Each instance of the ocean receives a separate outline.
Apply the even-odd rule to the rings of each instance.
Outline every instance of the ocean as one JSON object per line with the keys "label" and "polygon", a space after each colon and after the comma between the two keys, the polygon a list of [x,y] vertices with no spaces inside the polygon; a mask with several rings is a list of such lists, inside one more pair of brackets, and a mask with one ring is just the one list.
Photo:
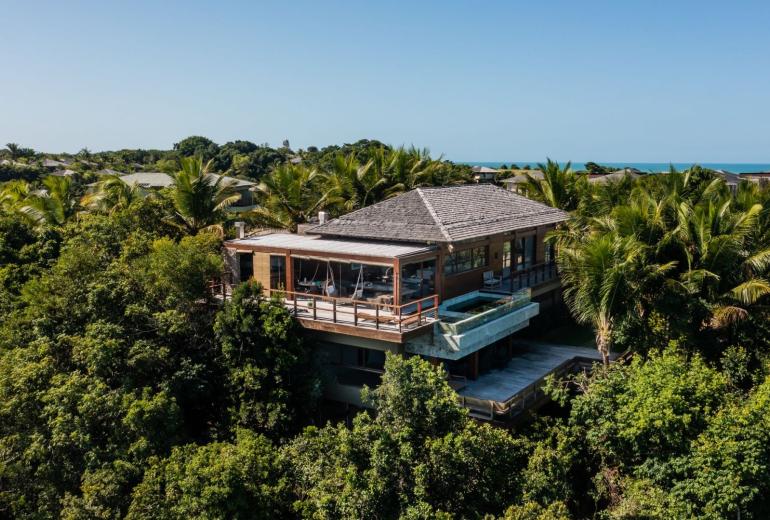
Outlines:
{"label": "ocean", "polygon": [[[632,162],[628,163],[612,162],[604,162],[594,161],[601,165],[621,168],[626,167],[635,168],[644,172],[655,172],[668,171],[671,164],[677,169],[682,170],[689,168],[694,163],[656,163]],[[723,170],[735,173],[743,173],[766,172],[770,171],[770,163],[696,163],[703,167],[718,170]],[[460,164],[467,164],[473,166],[484,166],[492,168],[498,168],[502,165],[506,165],[509,167],[513,164],[522,167],[529,165],[534,168],[539,162],[543,163],[546,161],[493,161],[477,162],[455,161]],[[577,162],[573,162],[571,167],[575,170],[581,170],[585,169],[584,163]]]}

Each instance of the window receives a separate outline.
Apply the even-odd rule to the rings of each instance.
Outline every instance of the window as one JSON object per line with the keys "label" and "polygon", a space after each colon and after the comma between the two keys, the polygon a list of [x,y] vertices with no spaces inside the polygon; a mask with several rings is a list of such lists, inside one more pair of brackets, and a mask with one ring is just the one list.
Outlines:
{"label": "window", "polygon": [[546,242],[544,246],[544,263],[549,264],[555,261],[555,255],[554,244],[550,242]]}
{"label": "window", "polygon": [[503,256],[502,258],[503,268],[511,268],[511,256],[512,249],[510,240],[503,244]]}
{"label": "window", "polygon": [[427,261],[413,263],[402,266],[401,271],[401,287],[400,291],[402,304],[428,296],[435,294],[435,269],[436,261],[432,259]]}
{"label": "window", "polygon": [[445,257],[444,264],[444,272],[448,275],[460,273],[487,266],[488,262],[487,247],[483,246],[459,251],[452,253]]}
{"label": "window", "polygon": [[252,278],[253,274],[253,253],[238,253],[238,257],[240,274],[240,281],[244,282]]}
{"label": "window", "polygon": [[520,238],[516,240],[516,270],[520,271],[531,268],[534,262],[535,242],[535,236],[530,236],[528,237]]}
{"label": "window", "polygon": [[270,255],[270,289],[285,289],[285,256]]}

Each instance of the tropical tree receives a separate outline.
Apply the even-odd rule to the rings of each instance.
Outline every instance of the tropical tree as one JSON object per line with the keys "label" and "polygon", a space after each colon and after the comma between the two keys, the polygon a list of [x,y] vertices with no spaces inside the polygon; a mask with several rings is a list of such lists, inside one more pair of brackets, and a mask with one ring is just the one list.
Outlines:
{"label": "tropical tree", "polygon": [[75,215],[80,201],[70,177],[48,176],[42,182],[43,188],[29,193],[19,207],[19,211],[25,215],[33,222],[38,225],[46,224],[53,226],[62,225],[71,217]]}
{"label": "tropical tree", "polygon": [[578,206],[581,190],[587,183],[585,176],[579,175],[573,171],[569,162],[563,167],[549,158],[545,164],[538,164],[538,168],[543,174],[543,180],[533,178],[529,173],[524,173],[528,180],[524,187],[530,197],[554,207],[569,211],[575,210]]}
{"label": "tropical tree", "polygon": [[633,237],[623,237],[615,232],[583,234],[584,230],[572,231],[571,235],[568,231],[558,240],[557,260],[564,289],[564,298],[572,314],[579,323],[592,325],[595,333],[597,348],[601,354],[604,364],[608,365],[612,342],[613,328],[621,317],[638,309],[638,298],[652,281],[660,280],[676,263],[660,264],[648,263],[644,245]]}
{"label": "tropical tree", "polygon": [[20,154],[21,148],[18,143],[6,143],[6,149],[8,153],[11,160],[16,160],[21,156]]}
{"label": "tropical tree", "polygon": [[225,209],[239,200],[240,196],[233,188],[233,181],[221,176],[216,176],[209,173],[210,161],[205,165],[200,157],[185,157],[180,160],[182,170],[171,175],[172,179],[171,194],[176,211],[175,218],[176,222],[189,233],[195,234],[204,229],[218,229],[221,233],[221,224],[226,218]]}
{"label": "tropical tree", "polygon": [[87,193],[81,200],[81,205],[91,210],[109,213],[127,208],[133,203],[147,194],[136,183],[130,184],[127,183],[117,175],[107,175],[102,177],[90,193]]}
{"label": "tropical tree", "polygon": [[332,191],[324,187],[323,179],[315,169],[311,169],[301,164],[288,164],[279,165],[269,175],[265,176],[256,189],[258,196],[258,206],[246,216],[257,225],[285,229],[295,232],[299,224],[307,222],[316,214],[318,210],[325,206],[332,195]]}

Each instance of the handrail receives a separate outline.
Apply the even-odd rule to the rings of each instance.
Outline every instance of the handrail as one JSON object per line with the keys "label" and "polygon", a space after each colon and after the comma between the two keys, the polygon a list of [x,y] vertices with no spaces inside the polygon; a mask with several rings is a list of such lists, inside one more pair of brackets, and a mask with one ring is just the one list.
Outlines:
{"label": "handrail", "polygon": [[[312,320],[317,321],[327,320],[336,323],[350,323],[357,327],[394,328],[400,332],[424,325],[429,318],[438,319],[438,294],[431,295],[401,304],[391,304],[341,297],[337,297],[277,289],[262,289],[268,296],[282,298],[293,309],[295,316],[299,316],[299,308],[298,301],[305,300],[312,302]],[[331,319],[319,315],[319,310],[331,312]],[[331,308],[319,309],[320,302],[331,303]],[[415,311],[407,312],[407,307],[414,307]],[[385,315],[382,311],[389,311]],[[430,302],[430,307],[425,303]]]}

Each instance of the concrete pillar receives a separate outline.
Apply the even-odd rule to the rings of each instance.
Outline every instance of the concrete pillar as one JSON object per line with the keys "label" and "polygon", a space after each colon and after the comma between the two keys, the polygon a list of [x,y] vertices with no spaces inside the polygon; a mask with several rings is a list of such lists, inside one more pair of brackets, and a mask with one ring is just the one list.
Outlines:
{"label": "concrete pillar", "polygon": [[479,350],[469,355],[468,361],[468,368],[469,366],[468,374],[468,378],[474,380],[478,379],[479,371]]}

